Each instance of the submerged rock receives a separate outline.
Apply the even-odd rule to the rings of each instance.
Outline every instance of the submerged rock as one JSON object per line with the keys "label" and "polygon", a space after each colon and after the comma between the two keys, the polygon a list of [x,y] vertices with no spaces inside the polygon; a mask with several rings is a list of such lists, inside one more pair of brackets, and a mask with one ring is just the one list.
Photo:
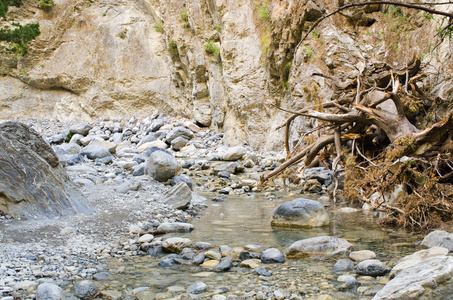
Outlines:
{"label": "submerged rock", "polygon": [[356,270],[357,274],[361,275],[370,276],[380,276],[390,271],[390,268],[386,265],[380,261],[375,259],[369,259],[361,262],[356,266]]}
{"label": "submerged rock", "polygon": [[277,226],[285,226],[314,227],[324,226],[330,224],[330,219],[324,207],[320,202],[313,200],[301,198],[298,198],[282,204],[276,207],[273,211],[271,224]]}
{"label": "submerged rock", "polygon": [[453,251],[453,234],[445,231],[437,230],[430,233],[424,238],[422,242],[422,246],[429,247],[427,248],[435,247],[435,246],[447,248],[450,252]]}
{"label": "submerged rock", "polygon": [[339,254],[344,254],[350,250],[354,246],[344,239],[339,238],[331,236],[320,236],[317,237],[300,240],[294,243],[288,248],[287,253],[287,257],[299,257],[313,255],[313,254],[320,255],[333,256]]}

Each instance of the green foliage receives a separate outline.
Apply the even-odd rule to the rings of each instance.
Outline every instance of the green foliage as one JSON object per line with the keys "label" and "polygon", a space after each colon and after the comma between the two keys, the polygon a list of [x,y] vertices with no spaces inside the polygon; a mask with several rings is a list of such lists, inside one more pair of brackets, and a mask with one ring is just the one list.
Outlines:
{"label": "green foliage", "polygon": [[53,6],[53,0],[39,0],[38,3],[41,6],[45,8],[47,8]]}
{"label": "green foliage", "polygon": [[443,21],[441,22],[439,21],[437,22],[439,26],[438,29],[437,29],[440,34],[441,38],[449,37],[447,38],[451,39],[453,36],[453,25],[450,23],[446,23],[450,25],[444,27],[443,25],[445,20],[445,18],[441,20]]}
{"label": "green foliage", "polygon": [[16,28],[11,29],[8,25],[0,29],[0,41],[5,41],[11,43],[12,48],[10,50],[14,52],[20,56],[26,54],[27,52],[26,44],[40,35],[39,23],[35,23],[27,24],[23,26],[18,23],[11,23]]}
{"label": "green foliage", "polygon": [[215,56],[219,56],[220,54],[220,47],[212,41],[210,41],[203,44],[203,46],[208,54]]}
{"label": "green foliage", "polygon": [[184,21],[188,21],[188,14],[187,10],[185,10],[180,14],[181,16],[181,17]]}
{"label": "green foliage", "polygon": [[69,131],[65,140],[66,144],[67,142],[68,144],[73,136],[73,132],[71,131]]}
{"label": "green foliage", "polygon": [[292,64],[290,60],[289,62],[286,63],[285,67],[288,69],[290,69]]}
{"label": "green foliage", "polygon": [[162,25],[158,23],[159,24],[156,24],[152,27],[154,28],[156,32],[161,33],[163,33],[164,29],[163,31],[163,27]]}
{"label": "green foliage", "polygon": [[172,40],[169,44],[168,52],[174,60],[175,58],[179,57],[179,53],[178,48],[176,41]]}
{"label": "green foliage", "polygon": [[23,0],[0,0],[0,17],[1,17],[5,18],[7,13],[9,9],[9,6],[13,6],[18,7],[23,3]]}
{"label": "green foliage", "polygon": [[428,14],[424,13],[426,14],[423,14],[423,17],[427,20],[434,19],[434,17],[432,15]]}
{"label": "green foliage", "polygon": [[313,30],[312,33],[313,37],[317,38],[321,37],[320,36],[318,32],[319,31]]}
{"label": "green foliage", "polygon": [[264,20],[268,20],[270,19],[270,15],[268,9],[268,2],[266,0],[264,1],[263,1],[262,5],[257,7],[257,9],[259,13],[259,17]]}
{"label": "green foliage", "polygon": [[221,31],[222,30],[220,25],[217,25],[216,27],[216,31],[220,33]]}
{"label": "green foliage", "polygon": [[190,28],[190,26],[189,22],[185,22],[182,24],[183,28]]}

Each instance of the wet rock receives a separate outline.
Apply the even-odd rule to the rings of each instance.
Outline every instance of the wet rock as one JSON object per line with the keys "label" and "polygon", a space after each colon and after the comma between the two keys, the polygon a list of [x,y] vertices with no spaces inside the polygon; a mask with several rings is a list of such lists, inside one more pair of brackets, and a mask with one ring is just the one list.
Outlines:
{"label": "wet rock", "polygon": [[423,260],[415,266],[406,269],[400,272],[381,289],[372,300],[389,299],[451,299],[451,292],[453,288],[453,257],[445,256],[443,257],[433,257]]}
{"label": "wet rock", "polygon": [[180,127],[176,127],[169,132],[167,134],[165,140],[166,138],[167,143],[171,143],[178,138],[183,138],[187,141],[193,138],[193,132],[189,129],[183,126],[178,126]]}
{"label": "wet rock", "polygon": [[72,291],[76,297],[86,300],[87,299],[91,299],[99,290],[99,289],[93,281],[89,280],[79,280],[81,281],[77,281],[71,289],[71,293]]}
{"label": "wet rock", "polygon": [[426,236],[425,237],[422,242],[422,246],[430,248],[435,246],[447,248],[450,252],[453,251],[453,234],[445,231],[437,230],[430,233]]}
{"label": "wet rock", "polygon": [[353,245],[344,239],[339,238],[331,236],[319,236],[317,237],[300,240],[294,243],[288,248],[287,253],[287,257],[301,257],[308,256],[313,254],[320,255],[333,256],[339,254],[344,254],[350,250]]}
{"label": "wet rock", "polygon": [[166,198],[164,202],[165,204],[170,205],[177,209],[186,209],[191,203],[193,196],[192,192],[186,183],[182,182],[180,182],[175,186],[170,189],[165,195]]}
{"label": "wet rock", "polygon": [[275,248],[269,248],[262,252],[260,256],[261,261],[265,263],[284,263],[286,259],[285,256],[279,249]]}
{"label": "wet rock", "polygon": [[260,267],[254,269],[254,272],[261,276],[271,276],[272,274],[272,272],[264,268]]}
{"label": "wet rock", "polygon": [[333,269],[335,272],[342,272],[349,271],[353,270],[354,266],[354,262],[352,260],[348,259],[341,259],[337,261],[334,266]]}
{"label": "wet rock", "polygon": [[144,143],[137,148],[138,152],[141,153],[145,152],[149,149],[155,147],[161,149],[167,149],[168,147],[168,145],[164,142],[160,140],[154,140],[156,141],[148,142]]}
{"label": "wet rock", "polygon": [[39,300],[61,300],[66,299],[64,290],[60,288],[60,287],[53,283],[43,283],[38,286],[38,287],[36,291],[36,299]]}
{"label": "wet rock", "polygon": [[153,121],[149,127],[148,130],[151,132],[155,132],[159,130],[164,124],[164,121],[161,119],[155,119],[157,120],[153,120]]}
{"label": "wet rock", "polygon": [[307,192],[312,192],[314,193],[322,191],[322,186],[320,182],[319,182],[315,179],[310,179],[306,181],[303,187],[303,190]]}
{"label": "wet rock", "polygon": [[209,259],[205,261],[199,266],[206,268],[212,268],[218,265],[219,264],[219,260],[211,259]]}
{"label": "wet rock", "polygon": [[166,239],[162,244],[162,247],[166,250],[170,252],[176,253],[180,253],[184,248],[189,247],[193,244],[191,240],[186,238],[174,237]]}
{"label": "wet rock", "polygon": [[406,256],[399,260],[395,266],[392,269],[390,273],[390,278],[395,277],[401,271],[406,269],[417,265],[423,260],[431,257],[444,256],[448,255],[449,249],[442,247],[433,247],[428,249],[418,251],[410,255]]}
{"label": "wet rock", "polygon": [[221,172],[227,172],[233,174],[235,174],[238,167],[238,163],[234,162],[230,163],[227,163],[221,164],[213,168],[213,173],[216,174],[220,173]]}
{"label": "wet rock", "polygon": [[261,260],[257,259],[249,259],[241,262],[241,267],[244,267],[254,269],[258,268],[260,263],[261,263]]}
{"label": "wet rock", "polygon": [[246,155],[247,153],[247,149],[241,146],[235,146],[237,147],[232,147],[227,149],[223,154],[222,158],[226,161],[235,161],[240,159]]}
{"label": "wet rock", "polygon": [[370,259],[360,262],[356,267],[356,273],[360,275],[371,276],[380,276],[385,274],[390,271],[390,268],[386,265],[380,261],[375,259]]}
{"label": "wet rock", "polygon": [[173,177],[171,180],[171,184],[172,186],[177,184],[181,182],[183,182],[187,184],[189,188],[193,191],[194,184],[193,183],[189,177],[183,174],[182,175],[178,175]]}
{"label": "wet rock", "polygon": [[349,254],[349,258],[357,262],[361,262],[362,261],[376,258],[376,254],[372,251],[368,250],[362,250],[360,251],[354,251]]}
{"label": "wet rock", "polygon": [[109,272],[101,271],[103,272],[99,272],[93,275],[93,280],[98,281],[109,279],[113,278],[112,277],[112,276]]}
{"label": "wet rock", "polygon": [[150,243],[154,238],[155,237],[151,234],[145,234],[141,236],[137,241],[137,243]]}
{"label": "wet rock", "polygon": [[202,252],[198,254],[192,259],[192,264],[195,265],[199,265],[203,263],[205,259],[205,256],[203,252]]}
{"label": "wet rock", "polygon": [[182,149],[188,143],[188,139],[187,139],[183,137],[178,137],[172,141],[171,144],[171,148],[176,151],[178,151]]}
{"label": "wet rock", "polygon": [[191,294],[200,294],[206,291],[207,289],[207,285],[203,282],[199,281],[194,283],[189,286],[187,291]]}
{"label": "wet rock", "polygon": [[330,223],[330,219],[323,205],[318,201],[301,198],[297,198],[297,199],[284,203],[276,207],[273,211],[271,224],[277,226],[291,226],[308,227],[308,228],[328,225]]}
{"label": "wet rock", "polygon": [[194,226],[192,224],[188,223],[176,222],[172,223],[164,222],[166,223],[161,223],[156,230],[158,231],[167,232],[189,232],[193,230],[194,228]]}
{"label": "wet rock", "polygon": [[149,157],[145,169],[145,173],[147,174],[152,178],[160,182],[164,182],[170,179],[174,176],[179,172],[180,172],[181,168],[179,164],[175,158],[171,155],[163,151],[154,151]]}
{"label": "wet rock", "polygon": [[317,180],[320,184],[324,184],[327,181],[331,181],[334,179],[334,175],[332,171],[327,169],[323,167],[317,167],[315,168],[305,169],[303,174],[306,180]]}
{"label": "wet rock", "polygon": [[176,264],[173,258],[167,257],[163,258],[158,264],[158,266],[164,268],[168,268]]}
{"label": "wet rock", "polygon": [[123,183],[115,189],[120,193],[125,194],[130,191],[137,191],[141,188],[141,184],[140,181],[136,180],[129,180]]}
{"label": "wet rock", "polygon": [[233,262],[231,258],[229,257],[225,257],[220,260],[220,262],[212,269],[216,272],[225,272],[231,269]]}

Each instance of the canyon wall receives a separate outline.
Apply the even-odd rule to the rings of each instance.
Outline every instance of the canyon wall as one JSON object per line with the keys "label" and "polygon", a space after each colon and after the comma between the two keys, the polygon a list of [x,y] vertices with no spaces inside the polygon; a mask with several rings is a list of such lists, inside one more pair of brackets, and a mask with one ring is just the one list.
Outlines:
{"label": "canyon wall", "polygon": [[[335,97],[331,81],[311,74],[317,72],[335,76],[345,82],[355,79],[357,75],[376,68],[384,62],[401,69],[413,58],[422,58],[422,66],[429,75],[424,82],[445,102],[445,111],[451,108],[453,84],[452,46],[449,38],[437,46],[436,28],[446,24],[442,18],[407,9],[396,10],[383,5],[373,5],[355,8],[325,20],[301,43],[302,37],[314,21],[337,6],[357,1],[336,1],[318,0],[308,1],[286,0],[261,1],[247,0],[114,0],[55,0],[52,7],[43,10],[35,0],[25,0],[23,7],[11,8],[2,25],[18,20],[22,23],[39,22],[42,34],[29,44],[29,53],[20,58],[10,53],[2,53],[0,69],[0,118],[43,118],[64,121],[92,120],[106,116],[124,118],[134,115],[143,116],[151,114],[156,110],[196,120],[200,124],[223,132],[231,145],[246,143],[256,148],[267,149],[283,149],[283,130],[277,128],[284,123],[287,113],[277,110],[274,105],[296,110]],[[292,129],[291,140],[296,143],[302,133],[316,124],[301,118]],[[452,11],[452,5],[442,5],[435,9]],[[433,119],[442,118],[441,114],[434,114]]]}

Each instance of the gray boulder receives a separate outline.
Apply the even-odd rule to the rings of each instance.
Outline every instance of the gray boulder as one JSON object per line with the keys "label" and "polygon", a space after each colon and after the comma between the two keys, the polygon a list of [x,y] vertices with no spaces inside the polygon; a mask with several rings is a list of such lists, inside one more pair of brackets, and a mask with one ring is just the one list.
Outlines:
{"label": "gray boulder", "polygon": [[237,147],[232,147],[227,149],[223,154],[222,158],[226,161],[235,161],[240,159],[246,155],[247,153],[247,149],[241,146],[235,146]]}
{"label": "gray boulder", "polygon": [[88,135],[89,131],[93,128],[90,124],[85,122],[86,123],[81,123],[74,125],[69,128],[69,130],[73,135],[75,134],[79,134],[84,136]]}
{"label": "gray boulder", "polygon": [[37,287],[36,294],[36,299],[39,300],[63,300],[67,298],[63,289],[60,288],[60,287],[53,283],[42,283]]}
{"label": "gray boulder", "polygon": [[186,209],[191,203],[193,197],[192,192],[186,183],[182,182],[180,182],[168,191],[165,195],[166,199],[165,199],[164,203],[172,206],[177,209]]}
{"label": "gray boulder", "polygon": [[303,173],[304,177],[306,180],[315,179],[322,184],[323,184],[327,181],[331,181],[334,179],[334,175],[332,171],[327,169],[323,167],[315,167],[317,168],[313,168],[305,169]]}
{"label": "gray boulder", "polygon": [[176,138],[171,142],[171,148],[176,151],[178,151],[186,145],[188,141],[189,140],[181,136]]}
{"label": "gray boulder", "polygon": [[225,272],[231,269],[233,262],[231,257],[222,257],[220,261],[213,269],[216,272]]}
{"label": "gray boulder", "polygon": [[390,274],[390,278],[395,277],[401,271],[411,267],[415,266],[425,259],[432,257],[441,256],[447,256],[449,252],[447,248],[441,247],[434,247],[427,249],[418,251],[410,255],[404,257],[398,261],[396,265],[392,269]]}
{"label": "gray boulder", "polygon": [[154,119],[148,129],[148,132],[155,132],[159,130],[164,124],[164,121],[161,119],[156,119],[155,121]]}
{"label": "gray boulder", "polygon": [[435,246],[447,248],[450,252],[453,251],[453,234],[445,231],[437,230],[430,233],[426,236],[425,237],[422,242],[422,246],[424,246],[428,248],[435,247]]}
{"label": "gray boulder", "polygon": [[[87,213],[91,211],[84,197],[71,180],[63,168],[59,167],[58,157],[49,145],[32,129],[23,124],[15,122],[7,122],[0,125],[5,131],[0,130],[0,211],[15,217],[23,217],[30,218],[74,215],[81,212]],[[16,126],[17,131],[13,130]]]}
{"label": "gray boulder", "polygon": [[238,167],[238,163],[236,162],[233,162],[229,163],[223,163],[213,168],[213,172],[214,174],[218,174],[220,172],[227,172],[233,174],[235,174],[237,171]]}
{"label": "gray boulder", "polygon": [[352,260],[348,259],[341,259],[337,261],[334,266],[333,269],[335,272],[343,272],[350,271],[352,270],[354,266],[354,262]]}
{"label": "gray boulder", "polygon": [[82,149],[79,154],[85,156],[89,159],[93,160],[100,159],[112,156],[111,152],[106,148],[103,147],[99,145],[92,145],[90,144]]}
{"label": "gray boulder", "polygon": [[176,222],[172,223],[166,222],[165,223],[161,223],[157,228],[156,230],[158,231],[165,232],[189,232],[193,230],[194,228],[193,224],[188,223]]}
{"label": "gray boulder", "polygon": [[166,138],[167,143],[173,143],[171,142],[179,137],[185,138],[186,140],[190,140],[194,136],[193,132],[189,129],[183,126],[178,126],[167,133]]}
{"label": "gray boulder", "polygon": [[273,210],[271,224],[277,226],[290,226],[307,227],[307,228],[324,226],[330,224],[330,219],[324,207],[320,202],[313,200],[301,198],[298,198],[282,204],[278,206]]}
{"label": "gray boulder", "polygon": [[373,276],[380,276],[385,274],[390,271],[390,268],[386,265],[380,261],[376,259],[370,259],[360,262],[356,267],[356,272],[358,275]]}
{"label": "gray boulder", "polygon": [[181,167],[176,159],[170,154],[166,152],[162,151],[153,151],[147,160],[147,164],[145,168],[145,173],[157,181],[164,182],[170,179],[178,173],[181,169]]}
{"label": "gray boulder", "polygon": [[79,280],[81,281],[77,281],[71,289],[71,293],[72,291],[76,297],[77,296],[78,298],[86,300],[87,299],[92,299],[92,297],[100,290],[97,286],[93,281],[89,280]]}
{"label": "gray boulder", "polygon": [[189,286],[188,291],[191,294],[199,294],[205,292],[207,289],[207,285],[203,282],[195,282]]}
{"label": "gray boulder", "polygon": [[262,262],[267,263],[284,263],[286,259],[285,256],[279,249],[275,248],[270,248],[268,249],[267,249],[260,254],[260,258]]}
{"label": "gray boulder", "polygon": [[187,175],[181,174],[183,175],[178,175],[173,177],[171,180],[171,185],[175,185],[181,182],[186,183],[191,190],[193,190],[194,186],[193,182],[190,179]]}
{"label": "gray boulder", "polygon": [[301,257],[313,255],[330,256],[334,256],[340,254],[344,254],[348,252],[354,246],[344,239],[339,238],[331,236],[319,236],[316,237],[300,240],[290,245],[287,251],[287,257]]}
{"label": "gray boulder", "polygon": [[405,269],[399,273],[391,280],[374,296],[373,300],[394,299],[420,299],[424,300],[433,299],[452,299],[453,281],[453,257],[449,256],[441,256],[439,257],[433,257],[423,260],[415,266]]}

